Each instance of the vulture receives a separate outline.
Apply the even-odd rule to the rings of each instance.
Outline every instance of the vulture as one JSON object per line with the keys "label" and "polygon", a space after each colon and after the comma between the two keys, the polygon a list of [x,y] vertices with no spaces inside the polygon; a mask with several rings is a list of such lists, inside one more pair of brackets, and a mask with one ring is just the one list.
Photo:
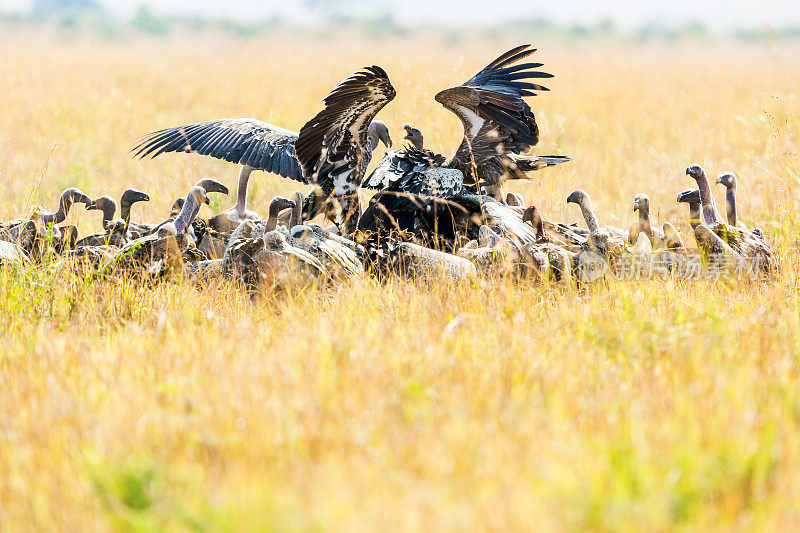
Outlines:
{"label": "vulture", "polygon": [[462,85],[442,91],[435,96],[436,101],[458,116],[464,128],[464,138],[453,157],[449,159],[424,148],[423,137],[420,129],[405,125],[409,146],[386,154],[380,164],[365,181],[363,186],[384,191],[375,200],[389,216],[377,214],[379,219],[397,219],[399,229],[407,229],[419,210],[431,210],[430,198],[452,200],[465,190],[474,195],[483,193],[502,202],[502,184],[506,177],[525,178],[525,172],[568,161],[569,157],[520,155],[538,143],[539,135],[533,112],[522,97],[535,95],[536,90],[545,91],[545,87],[524,80],[553,77],[536,69],[541,63],[516,63],[536,52],[525,44],[503,54]]}
{"label": "vulture", "polygon": [[500,56],[463,84],[440,92],[435,96],[435,100],[458,116],[464,128],[464,139],[446,166],[463,172],[465,186],[478,187],[480,180],[486,183],[486,193],[501,201],[501,187],[508,174],[513,178],[527,178],[524,173],[571,160],[561,156],[534,156],[522,155],[539,142],[539,132],[533,112],[523,97],[536,95],[536,91],[548,91],[547,87],[525,80],[551,78],[551,74],[535,70],[541,63],[517,63],[536,52],[530,45],[523,45],[512,49]]}
{"label": "vulture", "polygon": [[[22,235],[25,243],[19,242],[31,257],[39,257],[43,251],[42,246],[48,240],[56,252],[60,253],[72,246],[76,239],[78,229],[73,226],[56,226],[64,221],[72,206],[76,203],[92,204],[91,198],[77,188],[67,188],[60,194],[58,209],[54,212],[50,212],[39,206],[33,208],[28,218],[15,220],[0,224],[0,232],[5,232],[7,236]],[[31,237],[29,230],[29,220],[34,223],[36,230],[35,236]],[[15,240],[6,238],[0,237],[3,240]]]}
{"label": "vulture", "polygon": [[76,247],[109,245],[121,247],[126,241],[136,238],[131,230],[130,215],[132,205],[139,202],[149,201],[149,195],[132,187],[123,192],[120,201],[120,218],[115,219],[117,205],[112,197],[105,195],[86,206],[86,210],[100,210],[102,214],[102,226],[105,231],[85,237],[76,242]]}
{"label": "vulture", "polygon": [[524,45],[506,52],[462,85],[441,91],[434,99],[461,119],[464,130],[464,139],[450,160],[425,148],[421,130],[412,126],[405,126],[408,147],[387,153],[377,167],[365,181],[363,186],[381,191],[372,200],[360,229],[366,231],[405,230],[426,236],[423,241],[454,245],[457,233],[472,233],[468,238],[474,239],[479,227],[487,223],[485,206],[496,200],[502,202],[502,184],[508,174],[513,178],[525,178],[525,172],[568,161],[569,157],[553,156],[540,157],[520,155],[538,142],[538,130],[533,113],[522,97],[535,95],[534,91],[548,89],[525,80],[552,76],[535,70],[541,63],[516,63],[536,51]]}
{"label": "vulture", "polygon": [[131,240],[144,236],[145,232],[143,227],[139,224],[131,221],[131,209],[134,204],[140,202],[149,202],[150,199],[148,194],[133,188],[130,188],[123,192],[120,203],[120,218],[124,224],[126,239]]}
{"label": "vulture", "polygon": [[655,247],[660,246],[664,241],[664,232],[658,228],[653,228],[651,224],[649,199],[647,195],[640,193],[635,196],[634,200],[633,211],[638,213],[638,221],[634,224],[629,232],[628,239],[632,244],[636,242],[639,233],[644,233],[650,241],[651,245]]}
{"label": "vulture", "polygon": [[86,210],[100,210],[102,214],[102,226],[105,231],[86,236],[75,243],[76,247],[91,246],[99,246],[108,245],[120,247],[124,244],[126,227],[124,220],[114,220],[117,208],[117,204],[111,196],[104,195],[96,199],[90,204],[86,206]]}
{"label": "vulture", "polygon": [[239,176],[236,205],[224,214],[231,222],[220,231],[231,231],[243,220],[258,220],[254,213],[247,211],[247,184],[253,170],[263,170],[303,183],[318,186],[321,194],[309,198],[334,201],[332,206],[324,201],[308,202],[304,209],[311,219],[325,206],[332,207],[325,212],[338,223],[354,229],[360,214],[358,191],[371,155],[380,141],[391,148],[391,140],[385,123],[374,120],[375,116],[396,94],[385,71],[376,65],[357,71],[339,83],[324,100],[324,109],[302,127],[299,134],[253,118],[213,120],[155,131],[141,140],[134,149],[134,157],[154,157],[166,152],[194,152],[242,165]]}
{"label": "vulture", "polygon": [[[221,259],[223,255],[231,235],[235,228],[229,229],[231,226],[226,225],[229,220],[226,214],[222,213],[213,217],[207,221],[201,221],[204,227],[202,233],[195,227],[195,234],[198,244],[198,249],[203,253],[205,257],[212,260],[217,259]],[[269,203],[267,225],[274,229],[277,225],[278,216],[282,211],[294,207],[294,202],[282,197],[276,197]],[[257,216],[250,221],[257,222],[261,222],[261,218]],[[199,225],[197,219],[193,226]],[[227,222],[220,224],[220,220],[224,220]]]}
{"label": "vulture", "polygon": [[677,199],[677,203],[687,203],[689,206],[689,221],[693,231],[701,222],[701,206],[700,193],[699,189],[687,189],[678,194]]}
{"label": "vulture", "polygon": [[[155,225],[149,224],[140,224],[139,228],[144,231],[144,236],[156,233],[164,225],[174,221],[179,215],[183,209],[186,198],[178,198],[173,203],[168,218],[160,223]],[[198,181],[194,186],[200,188],[206,193],[214,193],[229,194],[228,188],[214,178],[207,177]],[[188,236],[196,243],[203,237],[208,222],[197,217],[196,212],[187,231]]]}
{"label": "vulture", "polygon": [[314,256],[303,250],[292,245],[286,235],[280,231],[267,231],[264,222],[245,221],[233,232],[222,259],[222,272],[229,276],[235,276],[243,281],[250,292],[261,288],[275,289],[297,284],[303,285],[312,283],[319,278],[327,279],[328,274],[326,269]]}
{"label": "vulture", "polygon": [[736,201],[737,183],[737,177],[732,172],[726,172],[718,175],[716,179],[716,184],[722,184],[726,189],[726,212],[728,224],[743,230],[747,232],[747,228],[737,217]]}
{"label": "vulture", "polygon": [[293,225],[289,232],[289,242],[295,247],[305,251],[314,257],[324,266],[330,277],[338,279],[350,276],[364,274],[363,253],[363,247],[359,246],[356,242],[328,231],[315,223]]}
{"label": "vulture", "polygon": [[365,266],[369,272],[384,277],[395,275],[422,280],[427,282],[460,281],[474,279],[478,273],[474,264],[465,258],[441,251],[421,246],[404,240],[408,236],[402,232],[396,232],[392,234],[365,233],[364,252]]}
{"label": "vulture", "polygon": [[612,252],[619,254],[627,251],[627,241],[629,237],[629,233],[613,226],[606,226],[600,227],[595,216],[591,199],[588,193],[581,188],[572,192],[567,199],[567,203],[574,203],[579,206],[590,233],[587,237],[587,247],[604,254]]}
{"label": "vulture", "polygon": [[686,170],[686,174],[692,177],[697,183],[699,191],[702,210],[703,220],[706,225],[712,226],[718,223],[724,222],[717,208],[710,186],[709,181],[703,168],[696,164],[689,166]]}
{"label": "vulture", "polygon": [[[701,249],[715,261],[720,257],[728,262],[736,260],[740,266],[754,267],[752,274],[774,274],[778,269],[778,263],[774,252],[769,246],[760,230],[749,231],[725,222],[717,209],[710,187],[708,179],[703,169],[698,165],[691,165],[685,172],[697,181],[704,224],[698,224],[695,228],[695,236]],[[728,180],[723,172],[721,183],[725,184]],[[731,181],[735,189],[735,177]]]}
{"label": "vulture", "polygon": [[131,207],[132,209],[133,204],[141,202],[149,202],[149,195],[135,188],[129,188],[124,191],[120,200],[120,219],[124,222],[126,229],[130,227]]}
{"label": "vulture", "polygon": [[7,227],[0,226],[0,242],[9,242],[19,246],[28,254],[32,251],[38,237],[38,230],[35,222],[31,220],[26,220]]}
{"label": "vulture", "polygon": [[182,257],[190,245],[190,241],[187,236],[188,230],[198,213],[202,204],[209,204],[209,198],[203,188],[195,185],[191,188],[186,197],[181,211],[173,221],[167,221],[159,225],[156,231],[146,236],[128,243],[103,267],[102,271],[137,269],[146,268],[149,273],[162,273],[168,268],[182,262]]}

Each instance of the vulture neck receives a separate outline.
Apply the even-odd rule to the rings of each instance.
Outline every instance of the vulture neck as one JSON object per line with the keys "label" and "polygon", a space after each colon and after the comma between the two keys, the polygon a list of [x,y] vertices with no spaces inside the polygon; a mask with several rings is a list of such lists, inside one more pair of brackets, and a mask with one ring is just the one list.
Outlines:
{"label": "vulture neck", "polygon": [[274,231],[277,227],[278,217],[281,211],[280,206],[276,204],[274,205],[271,204],[268,211],[268,219],[266,223],[266,231]]}
{"label": "vulture neck", "polygon": [[643,232],[649,237],[647,238],[652,238],[652,232],[651,225],[649,217],[649,206],[644,206],[639,209],[639,217],[638,221],[639,227],[639,232]]}
{"label": "vulture neck", "polygon": [[193,222],[200,210],[200,205],[193,194],[188,195],[180,212],[173,223],[176,230],[176,235],[180,235],[184,233],[189,225]]}
{"label": "vulture neck", "polygon": [[701,171],[700,176],[696,179],[700,193],[700,197],[702,208],[703,218],[706,224],[713,225],[723,221],[717,209],[716,204],[711,191],[708,179],[704,171]]}
{"label": "vulture neck", "polygon": [[305,198],[303,194],[298,192],[294,195],[293,200],[295,201],[295,205],[292,208],[290,220],[289,225],[289,230],[297,225],[303,224],[303,214],[302,214]]}
{"label": "vulture neck", "polygon": [[113,202],[108,202],[104,204],[102,211],[103,213],[102,223],[104,229],[108,223],[113,219],[116,212],[116,204]]}
{"label": "vulture neck", "polygon": [[727,218],[728,224],[735,227],[738,222],[737,218],[736,201],[736,192],[735,187],[731,187],[726,190],[726,202]]}
{"label": "vulture neck", "polygon": [[591,200],[587,198],[583,198],[580,203],[580,207],[584,218],[588,228],[591,232],[595,232],[599,229],[599,225],[593,211]]}
{"label": "vulture neck", "polygon": [[59,202],[59,209],[54,213],[46,214],[42,216],[42,220],[45,225],[56,224],[60,224],[65,220],[73,202],[72,198],[67,195],[61,195]]}
{"label": "vulture neck", "polygon": [[124,220],[126,229],[130,222],[130,216],[131,208],[133,203],[126,200],[122,200],[120,208],[120,217]]}
{"label": "vulture neck", "polygon": [[689,202],[690,216],[690,225],[694,230],[701,222],[701,204],[698,202]]}
{"label": "vulture neck", "polygon": [[250,176],[254,168],[247,165],[243,165],[240,171],[237,188],[237,202],[235,207],[236,209],[237,216],[241,219],[245,217],[246,208],[247,204],[248,184]]}

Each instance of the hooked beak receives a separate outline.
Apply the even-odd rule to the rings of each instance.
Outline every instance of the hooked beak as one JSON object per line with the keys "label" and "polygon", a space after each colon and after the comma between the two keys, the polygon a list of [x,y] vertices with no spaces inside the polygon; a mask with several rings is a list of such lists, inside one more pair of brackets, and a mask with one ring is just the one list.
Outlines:
{"label": "hooked beak", "polygon": [[407,125],[404,125],[404,128],[406,132],[406,135],[404,136],[404,140],[410,140],[412,133],[411,126]]}
{"label": "hooked beak", "polygon": [[723,183],[723,178],[722,176],[718,176],[715,180],[715,184],[719,184]]}
{"label": "hooked beak", "polygon": [[97,210],[98,208],[94,202],[87,204],[86,205],[86,210]]}

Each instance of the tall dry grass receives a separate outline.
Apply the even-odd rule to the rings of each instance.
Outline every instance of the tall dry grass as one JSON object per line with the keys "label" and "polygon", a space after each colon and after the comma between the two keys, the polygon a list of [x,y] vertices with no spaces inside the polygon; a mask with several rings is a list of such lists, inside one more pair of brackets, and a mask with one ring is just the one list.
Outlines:
{"label": "tall dry grass", "polygon": [[[602,222],[628,226],[635,193],[647,192],[656,221],[684,222],[687,214],[674,201],[677,192],[692,185],[683,170],[690,162],[739,174],[741,218],[766,229],[783,257],[779,280],[763,285],[716,282],[614,282],[580,291],[494,280],[458,285],[358,279],[327,289],[297,290],[252,301],[237,287],[225,283],[201,289],[179,281],[148,288],[132,283],[94,282],[51,266],[25,271],[0,271],[0,527],[4,530],[66,530],[527,529],[796,529],[800,521],[800,387],[800,305],[797,246],[799,49],[792,45],[709,43],[667,45],[537,43],[553,90],[531,100],[544,137],[537,152],[570,154],[575,161],[511,186],[552,218],[577,223],[580,215],[563,201],[578,186],[591,192]],[[322,96],[344,75],[368,63],[385,66],[399,93],[381,115],[399,142],[406,121],[423,129],[429,146],[448,155],[459,141],[459,121],[432,100],[438,90],[463,81],[514,42],[450,46],[437,42],[288,42],[181,39],[117,43],[59,42],[40,36],[11,34],[0,41],[0,220],[24,213],[34,203],[50,204],[63,186],[78,185],[93,197],[137,186],[152,197],[134,216],[156,221],[194,181],[210,174],[234,186],[235,167],[203,157],[174,154],[141,163],[127,154],[137,137],[156,128],[222,116],[254,116],[296,130],[319,109]],[[294,191],[294,183],[260,174],[252,180],[252,207],[262,211],[271,196]],[[83,232],[99,230],[99,214],[77,210],[70,218]],[[218,198],[204,217],[232,201]]]}

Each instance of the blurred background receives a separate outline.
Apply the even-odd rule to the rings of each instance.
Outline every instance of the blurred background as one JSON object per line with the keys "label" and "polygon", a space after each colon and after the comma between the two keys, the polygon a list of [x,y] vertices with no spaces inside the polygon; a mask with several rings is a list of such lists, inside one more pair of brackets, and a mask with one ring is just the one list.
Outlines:
{"label": "blurred background", "polygon": [[632,0],[597,2],[593,0],[502,2],[489,6],[480,0],[409,0],[398,2],[379,0],[249,0],[227,1],[205,0],[173,0],[169,2],[149,0],[0,0],[0,23],[3,28],[45,21],[64,29],[95,30],[110,38],[118,38],[136,32],[163,34],[182,29],[224,31],[240,36],[266,35],[289,29],[311,29],[333,31],[362,32],[372,37],[435,31],[455,40],[466,27],[482,28],[487,36],[521,27],[535,27],[540,35],[546,33],[572,38],[584,38],[598,35],[672,39],[688,36],[725,35],[748,39],[771,34],[782,37],[800,37],[800,10],[795,2],[787,0],[764,0],[760,1],[724,0],[702,1],[682,0],[643,2]]}

